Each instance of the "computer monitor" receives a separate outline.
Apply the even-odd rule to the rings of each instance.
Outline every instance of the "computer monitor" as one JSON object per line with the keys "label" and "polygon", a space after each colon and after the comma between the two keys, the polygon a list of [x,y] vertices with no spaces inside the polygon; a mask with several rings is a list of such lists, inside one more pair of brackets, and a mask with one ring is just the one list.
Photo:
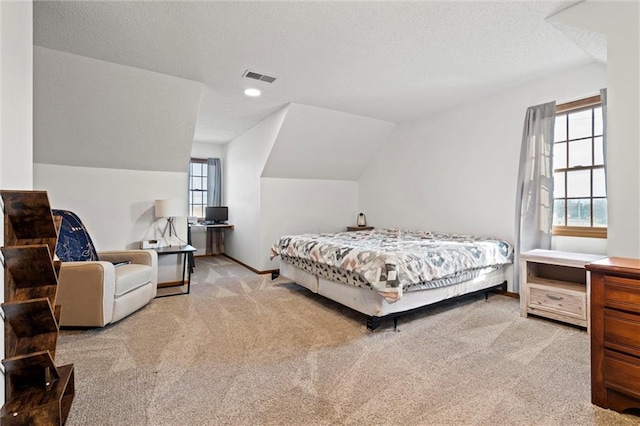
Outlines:
{"label": "computer monitor", "polygon": [[222,223],[228,221],[228,207],[224,206],[212,207],[207,206],[205,209],[205,222]]}

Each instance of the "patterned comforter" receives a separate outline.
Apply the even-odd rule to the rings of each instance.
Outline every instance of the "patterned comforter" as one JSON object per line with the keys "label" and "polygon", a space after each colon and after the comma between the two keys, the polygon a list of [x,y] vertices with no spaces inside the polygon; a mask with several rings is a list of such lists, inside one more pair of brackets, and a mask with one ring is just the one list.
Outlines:
{"label": "patterned comforter", "polygon": [[295,235],[282,237],[271,247],[271,259],[279,255],[289,258],[298,258],[358,274],[390,303],[400,300],[404,291],[418,284],[433,282],[438,286],[446,285],[452,282],[449,278],[471,274],[475,271],[512,263],[512,246],[505,241],[485,237],[392,229],[376,229],[371,231]]}

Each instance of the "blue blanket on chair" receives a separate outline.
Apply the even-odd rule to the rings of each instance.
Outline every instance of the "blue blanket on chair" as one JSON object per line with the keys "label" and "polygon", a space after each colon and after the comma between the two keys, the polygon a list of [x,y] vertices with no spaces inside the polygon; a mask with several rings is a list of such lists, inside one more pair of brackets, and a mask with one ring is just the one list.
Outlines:
{"label": "blue blanket on chair", "polygon": [[98,256],[93,243],[85,227],[77,215],[70,211],[53,209],[51,214],[62,217],[62,223],[56,247],[56,254],[62,262],[77,261],[95,261],[99,260]]}

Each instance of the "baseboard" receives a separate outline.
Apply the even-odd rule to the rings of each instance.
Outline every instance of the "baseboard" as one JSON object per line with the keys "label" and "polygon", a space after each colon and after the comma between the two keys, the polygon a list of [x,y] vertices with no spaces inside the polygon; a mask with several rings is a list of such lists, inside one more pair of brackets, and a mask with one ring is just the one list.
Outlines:
{"label": "baseboard", "polygon": [[509,297],[517,299],[521,298],[520,297],[518,293],[517,293],[506,291],[496,289],[492,290],[493,293],[500,294]]}
{"label": "baseboard", "polygon": [[226,254],[222,255],[233,261],[257,274],[270,274],[279,272],[279,269],[275,269],[267,270],[260,271],[236,259]]}

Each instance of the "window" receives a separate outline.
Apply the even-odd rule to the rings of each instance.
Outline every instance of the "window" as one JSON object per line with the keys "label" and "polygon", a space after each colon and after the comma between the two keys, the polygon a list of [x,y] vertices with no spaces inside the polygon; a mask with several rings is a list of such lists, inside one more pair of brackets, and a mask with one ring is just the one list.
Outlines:
{"label": "window", "polygon": [[205,207],[207,203],[208,177],[207,174],[208,168],[206,159],[199,159],[191,158],[189,166],[189,192],[188,196],[189,210],[189,216],[193,216],[199,218],[205,218]]}
{"label": "window", "polygon": [[553,235],[607,238],[607,203],[605,183],[602,110],[599,95],[582,100],[557,106],[554,134],[553,162],[554,166],[554,218]]}

